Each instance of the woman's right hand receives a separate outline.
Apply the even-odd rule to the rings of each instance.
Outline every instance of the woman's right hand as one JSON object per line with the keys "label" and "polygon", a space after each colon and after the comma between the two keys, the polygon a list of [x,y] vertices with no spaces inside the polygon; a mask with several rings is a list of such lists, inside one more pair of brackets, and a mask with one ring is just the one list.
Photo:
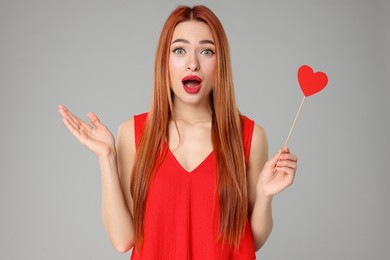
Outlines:
{"label": "woman's right hand", "polygon": [[112,134],[105,125],[102,124],[96,115],[92,112],[88,113],[88,117],[92,125],[85,122],[71,113],[65,106],[59,104],[58,109],[59,113],[62,115],[64,123],[72,134],[85,146],[95,154],[99,159],[106,158],[111,156],[115,156],[116,151],[115,146],[115,140]]}

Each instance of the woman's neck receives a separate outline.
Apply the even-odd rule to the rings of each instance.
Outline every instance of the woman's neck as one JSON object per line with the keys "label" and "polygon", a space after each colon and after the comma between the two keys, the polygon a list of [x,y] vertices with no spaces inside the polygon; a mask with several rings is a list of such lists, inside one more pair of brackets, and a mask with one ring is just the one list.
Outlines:
{"label": "woman's neck", "polygon": [[173,107],[176,120],[181,120],[189,123],[204,122],[211,121],[212,117],[212,110],[210,104],[200,105],[196,105],[184,104],[180,102],[178,102],[173,104]]}

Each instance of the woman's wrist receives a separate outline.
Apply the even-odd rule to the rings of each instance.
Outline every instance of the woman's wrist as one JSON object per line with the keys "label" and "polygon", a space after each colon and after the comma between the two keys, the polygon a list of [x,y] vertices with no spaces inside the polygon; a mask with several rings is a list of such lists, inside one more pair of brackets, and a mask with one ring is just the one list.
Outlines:
{"label": "woman's wrist", "polygon": [[266,194],[263,190],[256,190],[256,200],[262,201],[263,202],[267,202],[271,203],[273,198],[273,195]]}
{"label": "woman's wrist", "polygon": [[103,155],[99,155],[98,158],[98,159],[100,163],[107,162],[115,162],[116,164],[117,156],[115,149],[112,150],[108,152]]}
{"label": "woman's wrist", "polygon": [[117,176],[118,174],[117,157],[115,151],[115,153],[104,155],[106,156],[98,156],[99,163],[101,171],[101,172],[103,175],[104,176]]}

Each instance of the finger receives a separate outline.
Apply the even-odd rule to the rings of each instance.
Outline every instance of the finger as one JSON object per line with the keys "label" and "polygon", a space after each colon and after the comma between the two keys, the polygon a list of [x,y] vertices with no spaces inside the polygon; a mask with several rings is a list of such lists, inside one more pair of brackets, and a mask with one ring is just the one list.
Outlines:
{"label": "finger", "polygon": [[63,122],[64,122],[68,129],[72,134],[76,136],[76,132],[78,135],[78,129],[76,128],[75,127],[67,118],[63,118]]}
{"label": "finger", "polygon": [[290,149],[286,146],[284,146],[283,149],[283,153],[288,153],[286,154],[290,153]]}
{"label": "finger", "polygon": [[271,160],[273,164],[276,164],[277,162],[280,158],[280,155],[281,157],[283,151],[281,150],[283,149],[279,149],[277,153],[276,155],[275,153],[275,155]]}
{"label": "finger", "polygon": [[93,112],[89,112],[91,113],[87,113],[89,114],[87,115],[91,123],[97,128],[102,127],[103,125],[97,116]]}
{"label": "finger", "polygon": [[278,161],[276,166],[279,167],[288,167],[294,169],[295,169],[297,165],[296,162],[287,160],[281,160],[283,161]]}
{"label": "finger", "polygon": [[67,118],[72,125],[77,129],[81,130],[83,126],[85,128],[84,131],[91,131],[92,127],[79,118],[69,111],[66,107],[62,106],[60,110],[60,112],[63,116],[63,117]]}
{"label": "finger", "polygon": [[58,107],[59,111],[61,109],[66,109],[66,108],[63,104],[59,104]]}
{"label": "finger", "polygon": [[83,135],[82,132],[79,131],[79,129],[75,128],[67,118],[64,118],[63,120],[69,131],[82,143],[84,143],[86,139],[86,135]]}
{"label": "finger", "polygon": [[63,116],[64,122],[66,122],[72,126],[75,130],[80,128],[77,122],[76,122],[66,113],[67,112],[63,110],[59,113]]}
{"label": "finger", "polygon": [[274,157],[269,160],[268,163],[269,166],[274,168],[276,165],[281,155],[282,151],[282,149],[279,149],[277,153],[274,156]]}
{"label": "finger", "polygon": [[70,114],[72,113],[63,105],[59,105],[58,108],[59,113],[64,116],[69,117],[69,113]]}
{"label": "finger", "polygon": [[73,115],[66,107],[62,106],[60,106],[59,109],[59,113],[70,122],[74,126],[77,128],[78,128],[79,122],[78,118]]}
{"label": "finger", "polygon": [[288,167],[276,167],[276,168],[278,172],[286,174],[290,176],[295,177],[295,172],[297,172],[293,169]]}
{"label": "finger", "polygon": [[58,111],[61,115],[65,115],[66,113],[65,114],[66,108],[62,105],[58,105]]}
{"label": "finger", "polygon": [[286,173],[285,177],[284,175],[284,180],[285,182],[288,186],[292,184],[294,182],[295,178],[295,173],[293,172],[291,173]]}
{"label": "finger", "polygon": [[298,159],[296,155],[290,153],[286,154],[285,153],[280,156],[280,160],[288,160],[292,161],[297,162]]}

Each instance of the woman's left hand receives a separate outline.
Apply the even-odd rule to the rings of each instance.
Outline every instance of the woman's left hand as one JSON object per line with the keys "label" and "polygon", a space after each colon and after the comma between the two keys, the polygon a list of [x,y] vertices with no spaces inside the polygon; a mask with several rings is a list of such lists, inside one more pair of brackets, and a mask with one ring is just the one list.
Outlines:
{"label": "woman's left hand", "polygon": [[292,184],[295,177],[297,166],[297,156],[290,153],[289,147],[285,147],[279,150],[277,154],[265,164],[263,169],[258,178],[256,190],[257,194],[261,194],[267,197],[271,197],[275,195],[283,190]]}

